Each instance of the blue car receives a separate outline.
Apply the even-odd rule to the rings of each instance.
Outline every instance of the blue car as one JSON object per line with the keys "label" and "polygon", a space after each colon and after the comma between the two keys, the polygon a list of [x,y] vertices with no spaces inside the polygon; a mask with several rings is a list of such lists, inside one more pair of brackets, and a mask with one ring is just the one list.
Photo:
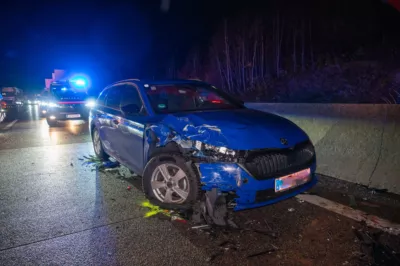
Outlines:
{"label": "blue car", "polygon": [[311,188],[317,181],[315,174],[316,158],[314,147],[306,133],[292,122],[277,115],[246,108],[243,102],[205,82],[192,80],[148,81],[131,79],[117,82],[106,87],[100,94],[90,113],[89,123],[95,154],[101,159],[106,160],[111,156],[134,172],[141,176],[144,193],[153,204],[166,208],[185,209],[190,207],[208,192],[213,191],[219,195],[226,195],[228,205],[237,211],[271,204],[299,194]]}

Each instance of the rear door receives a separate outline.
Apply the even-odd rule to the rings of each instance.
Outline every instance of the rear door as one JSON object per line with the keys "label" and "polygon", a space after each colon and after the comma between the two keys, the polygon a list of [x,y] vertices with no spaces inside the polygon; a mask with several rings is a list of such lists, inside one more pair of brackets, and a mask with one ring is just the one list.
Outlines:
{"label": "rear door", "polygon": [[148,119],[142,100],[135,84],[131,83],[126,83],[121,88],[121,96],[120,106],[122,111],[124,106],[135,104],[140,111],[136,113],[122,113],[122,118],[119,123],[117,136],[118,142],[116,147],[124,163],[137,173],[141,174],[144,167],[144,128],[145,124]]}

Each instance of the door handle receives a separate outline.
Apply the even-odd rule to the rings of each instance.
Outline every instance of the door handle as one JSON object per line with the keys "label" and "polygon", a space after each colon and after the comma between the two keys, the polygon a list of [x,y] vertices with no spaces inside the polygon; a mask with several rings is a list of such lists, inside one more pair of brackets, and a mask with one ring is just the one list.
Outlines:
{"label": "door handle", "polygon": [[116,119],[113,119],[112,122],[116,125],[120,124],[118,123],[120,122]]}

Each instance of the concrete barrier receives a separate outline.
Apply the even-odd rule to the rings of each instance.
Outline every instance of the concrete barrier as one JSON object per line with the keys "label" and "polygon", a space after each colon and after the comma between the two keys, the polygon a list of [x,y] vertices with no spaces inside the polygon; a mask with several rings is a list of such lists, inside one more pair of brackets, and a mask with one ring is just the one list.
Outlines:
{"label": "concrete barrier", "polygon": [[384,189],[400,195],[400,105],[348,104],[288,104],[266,103],[246,103],[247,107],[280,115],[289,119],[298,125],[309,135],[315,146],[317,153],[318,173],[376,188]]}

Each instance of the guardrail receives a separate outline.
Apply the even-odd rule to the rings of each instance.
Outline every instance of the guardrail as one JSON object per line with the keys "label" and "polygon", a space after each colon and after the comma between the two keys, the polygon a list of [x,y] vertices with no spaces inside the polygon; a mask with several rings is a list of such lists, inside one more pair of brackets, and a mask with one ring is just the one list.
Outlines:
{"label": "guardrail", "polygon": [[375,188],[384,189],[400,195],[400,105],[374,104],[306,104],[266,103],[246,103],[246,107],[280,115],[289,119],[302,128],[310,137],[316,147],[317,155],[317,173],[369,186]]}

